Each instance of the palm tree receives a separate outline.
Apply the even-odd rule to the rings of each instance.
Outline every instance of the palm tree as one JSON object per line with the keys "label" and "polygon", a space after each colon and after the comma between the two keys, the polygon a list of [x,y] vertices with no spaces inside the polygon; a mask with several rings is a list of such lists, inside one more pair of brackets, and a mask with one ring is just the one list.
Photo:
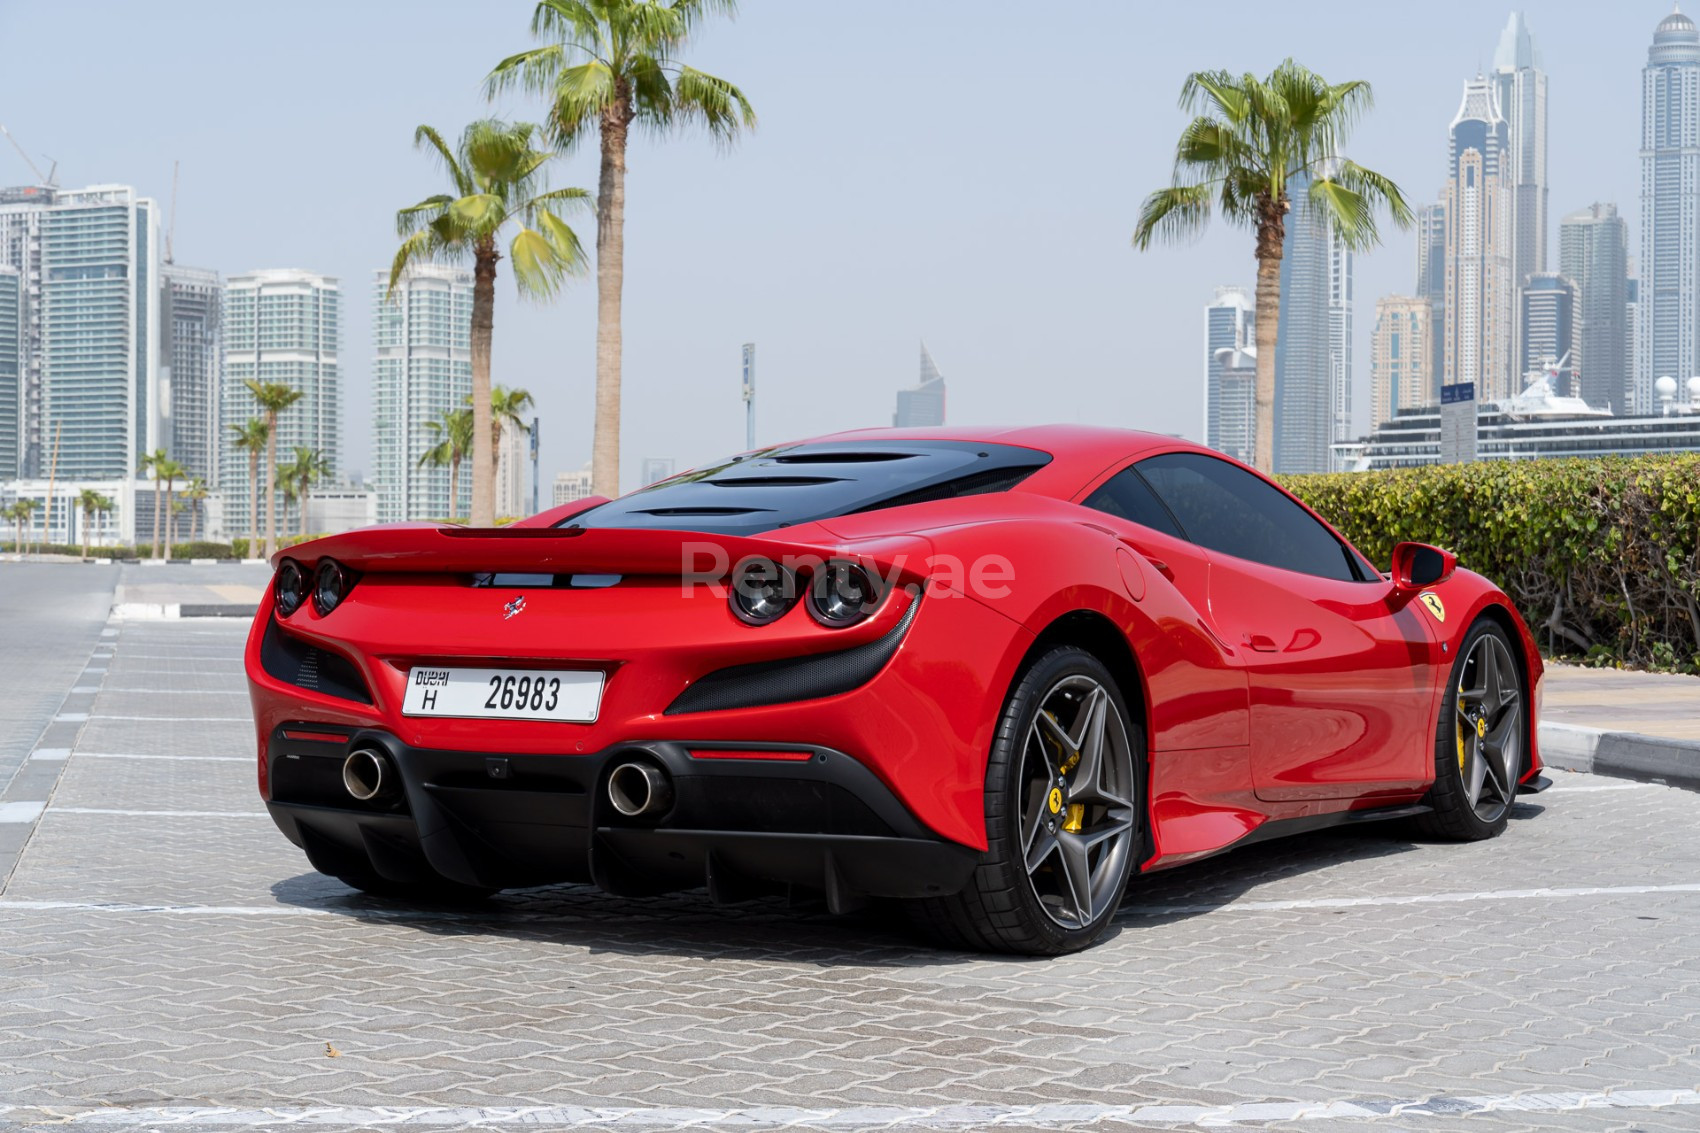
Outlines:
{"label": "palm tree", "polygon": [[327,457],[320,451],[304,446],[298,446],[293,451],[291,461],[280,468],[280,475],[285,484],[293,489],[292,495],[298,504],[299,533],[304,539],[308,533],[306,508],[309,490],[313,484],[319,482],[329,475],[329,465]]}
{"label": "palm tree", "polygon": [[275,552],[277,531],[275,511],[276,481],[276,449],[277,419],[280,412],[290,407],[303,396],[303,392],[280,382],[261,382],[254,379],[244,379],[246,385],[265,414],[266,442],[266,539],[263,557],[269,560]]}
{"label": "palm tree", "polygon": [[495,281],[500,254],[498,239],[510,224],[517,227],[507,248],[520,295],[543,297],[553,294],[567,276],[584,270],[584,255],[577,236],[561,217],[560,210],[585,206],[589,195],[577,187],[546,191],[542,171],[550,155],[533,144],[541,132],[536,125],[488,119],[470,124],[452,151],[435,129],[422,125],[416,130],[415,144],[435,150],[453,182],[454,194],[438,194],[397,212],[398,232],[404,239],[393,260],[389,287],[391,294],[411,262],[429,259],[474,261],[474,288],[471,321],[472,389],[474,422],[471,524],[490,527],[494,521],[494,461],[489,445],[490,361]]}
{"label": "palm tree", "polygon": [[1371,87],[1364,80],[1333,84],[1288,58],[1265,79],[1221,71],[1194,72],[1183,82],[1182,109],[1195,115],[1179,137],[1171,185],[1146,197],[1133,239],[1134,247],[1145,251],[1155,239],[1180,240],[1201,232],[1215,207],[1227,221],[1253,229],[1257,264],[1256,305],[1255,462],[1263,473],[1273,471],[1275,366],[1280,302],[1280,264],[1284,247],[1286,217],[1291,208],[1288,185],[1302,185],[1312,214],[1353,251],[1377,244],[1376,211],[1384,205],[1400,228],[1410,225],[1413,216],[1399,188],[1389,178],[1339,156],[1351,128],[1372,105]]}
{"label": "palm tree", "polygon": [[552,42],[501,60],[485,82],[490,96],[517,85],[550,99],[548,126],[559,148],[571,148],[594,121],[600,141],[597,247],[598,320],[592,490],[599,495],[618,496],[621,389],[623,251],[626,157],[629,133],[634,122],[662,131],[680,123],[701,123],[718,141],[729,141],[757,120],[744,93],[731,83],[677,62],[689,36],[706,15],[736,15],[736,0],[540,0],[531,23],[532,36]]}
{"label": "palm tree", "polygon": [[168,459],[166,450],[159,448],[150,453],[144,453],[140,459],[140,470],[144,473],[151,472],[154,483],[154,515],[153,536],[150,557],[159,559],[161,542],[163,499],[159,491],[160,465]]}
{"label": "palm tree", "polygon": [[258,469],[260,456],[266,451],[270,431],[265,421],[257,418],[251,418],[244,424],[233,424],[229,427],[237,434],[232,444],[237,450],[246,452],[248,457],[250,491],[248,552],[246,557],[253,558],[258,539]]}
{"label": "palm tree", "polygon": [[29,522],[38,503],[32,498],[19,498],[7,511],[7,517],[14,520],[16,527],[16,552],[21,555],[23,551],[25,527]]}
{"label": "palm tree", "polygon": [[529,431],[523,420],[523,414],[534,405],[534,400],[529,391],[522,389],[511,389],[498,385],[493,387],[491,396],[492,476],[492,491],[494,495],[496,471],[498,467],[502,440],[506,425],[511,424],[521,431]]}
{"label": "palm tree", "polygon": [[170,458],[159,458],[157,453],[153,465],[156,482],[162,479],[166,482],[164,497],[166,513],[165,546],[165,557],[169,558],[175,534],[174,518],[181,510],[172,508],[175,482],[188,476],[189,472],[186,466]]}
{"label": "palm tree", "polygon": [[83,489],[78,498],[78,505],[83,515],[83,558],[89,558],[92,527],[95,515],[109,511],[113,508],[113,500],[92,489]]}
{"label": "palm tree", "polygon": [[189,542],[194,543],[198,541],[198,530],[201,508],[210,494],[203,478],[195,476],[181,494],[181,498],[186,501],[194,509],[191,513],[191,532]]}
{"label": "palm tree", "polygon": [[460,467],[473,442],[474,426],[472,409],[443,410],[440,420],[427,421],[425,425],[439,440],[423,453],[418,462],[419,467],[448,467],[450,471],[449,519],[458,518],[458,491]]}

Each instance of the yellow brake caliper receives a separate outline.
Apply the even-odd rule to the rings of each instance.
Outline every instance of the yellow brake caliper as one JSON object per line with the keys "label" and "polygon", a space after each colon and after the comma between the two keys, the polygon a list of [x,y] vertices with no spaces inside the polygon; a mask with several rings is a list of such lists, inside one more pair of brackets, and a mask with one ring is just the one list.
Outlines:
{"label": "yellow brake caliper", "polygon": [[[1070,833],[1079,833],[1083,826],[1085,811],[1085,804],[1076,803],[1067,805],[1067,813],[1062,825],[1063,830]],[[1060,773],[1065,777],[1074,770],[1081,760],[1080,752],[1064,752],[1059,741],[1053,740],[1058,749],[1058,761]],[[1057,812],[1061,804],[1060,792],[1053,792],[1051,807],[1053,813]],[[1058,723],[1058,729],[1062,730],[1053,713],[1047,713],[1054,723]]]}

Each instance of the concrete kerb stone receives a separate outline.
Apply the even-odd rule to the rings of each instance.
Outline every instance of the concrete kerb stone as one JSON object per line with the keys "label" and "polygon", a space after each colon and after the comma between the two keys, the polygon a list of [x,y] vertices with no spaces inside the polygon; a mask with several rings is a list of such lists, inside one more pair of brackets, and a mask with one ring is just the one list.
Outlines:
{"label": "concrete kerb stone", "polygon": [[1544,763],[1561,769],[1663,784],[1700,791],[1700,742],[1594,729],[1566,724],[1547,723],[1540,726],[1540,752]]}

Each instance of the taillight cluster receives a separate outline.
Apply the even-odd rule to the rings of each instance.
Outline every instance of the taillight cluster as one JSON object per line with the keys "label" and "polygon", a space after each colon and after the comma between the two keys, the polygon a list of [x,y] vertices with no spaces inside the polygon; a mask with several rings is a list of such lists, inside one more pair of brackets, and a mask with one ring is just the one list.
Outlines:
{"label": "taillight cluster", "polygon": [[293,615],[310,597],[315,611],[321,616],[327,616],[342,602],[354,585],[355,575],[350,569],[331,559],[322,559],[311,575],[295,560],[286,558],[279,564],[275,584],[275,602],[278,615],[283,618]]}
{"label": "taillight cluster", "polygon": [[734,615],[747,624],[759,626],[777,621],[801,601],[816,622],[830,628],[845,628],[862,622],[874,613],[884,596],[878,580],[858,564],[845,560],[831,560],[813,568],[804,576],[766,558],[752,557],[740,561],[734,569],[730,581],[729,604]]}

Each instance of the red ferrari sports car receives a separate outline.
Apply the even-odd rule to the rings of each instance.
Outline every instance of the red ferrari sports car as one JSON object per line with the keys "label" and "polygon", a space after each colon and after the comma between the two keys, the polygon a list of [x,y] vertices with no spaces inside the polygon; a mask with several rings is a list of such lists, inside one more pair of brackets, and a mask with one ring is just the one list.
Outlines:
{"label": "red ferrari sports car", "polygon": [[835,912],[874,897],[905,899],[921,925],[952,945],[1042,955],[1084,948],[1106,930],[1132,877],[1285,833],[1404,817],[1443,839],[1482,839],[1501,833],[1518,792],[1543,788],[1534,732],[1542,665],[1530,633],[1504,593],[1435,547],[1401,544],[1386,575],[1294,497],[1243,465],[1175,438],[1112,429],[1061,427],[859,431],[749,452],[614,499],[589,498],[496,530],[407,523],[311,541],[282,553],[245,650],[258,738],[258,786],[277,824],[319,870],[367,892],[437,900],[560,881],[589,881],[618,894],[705,886],[717,902],[800,888],[821,892]]}

